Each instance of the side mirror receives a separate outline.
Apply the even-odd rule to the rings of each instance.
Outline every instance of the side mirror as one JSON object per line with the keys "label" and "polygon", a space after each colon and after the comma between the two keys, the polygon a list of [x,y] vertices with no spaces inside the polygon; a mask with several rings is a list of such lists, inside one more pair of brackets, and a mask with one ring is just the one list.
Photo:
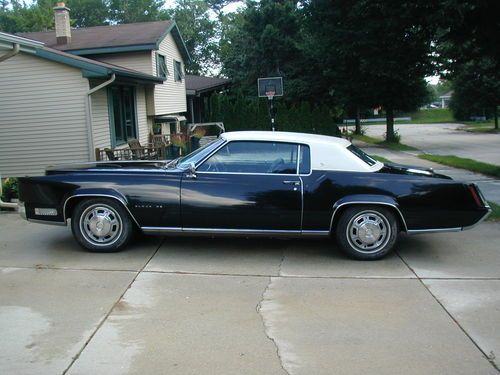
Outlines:
{"label": "side mirror", "polygon": [[196,178],[196,171],[195,164],[190,162],[188,170],[188,174],[187,177],[194,178]]}

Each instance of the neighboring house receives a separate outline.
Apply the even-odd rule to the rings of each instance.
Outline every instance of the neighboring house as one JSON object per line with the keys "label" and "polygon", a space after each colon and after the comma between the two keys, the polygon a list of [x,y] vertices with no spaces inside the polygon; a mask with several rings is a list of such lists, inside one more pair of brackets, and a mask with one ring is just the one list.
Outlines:
{"label": "neighboring house", "polygon": [[5,176],[22,176],[42,173],[47,165],[65,162],[95,160],[95,148],[123,148],[131,137],[146,143],[155,123],[176,122],[185,119],[181,114],[187,111],[184,67],[189,55],[174,21],[165,21],[74,29],[69,28],[69,10],[60,3],[55,7],[56,31],[28,33],[17,36],[0,32],[0,175]]}
{"label": "neighboring house", "polygon": [[188,123],[200,123],[206,120],[206,115],[210,110],[210,96],[214,93],[222,91],[230,86],[231,80],[227,79],[192,75],[186,75],[185,79],[186,83],[187,104],[188,108],[187,113]]}
{"label": "neighboring house", "polygon": [[453,94],[453,90],[452,90],[439,97],[441,104],[441,108],[448,108]]}

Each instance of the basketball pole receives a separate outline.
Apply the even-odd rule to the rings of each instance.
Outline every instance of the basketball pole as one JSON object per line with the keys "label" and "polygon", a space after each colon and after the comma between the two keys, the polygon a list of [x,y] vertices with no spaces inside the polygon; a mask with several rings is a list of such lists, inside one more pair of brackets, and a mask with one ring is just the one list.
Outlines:
{"label": "basketball pole", "polygon": [[275,130],[275,113],[273,104],[274,100],[273,101],[274,97],[273,96],[269,96],[268,98],[270,105],[271,124],[271,125],[273,133]]}

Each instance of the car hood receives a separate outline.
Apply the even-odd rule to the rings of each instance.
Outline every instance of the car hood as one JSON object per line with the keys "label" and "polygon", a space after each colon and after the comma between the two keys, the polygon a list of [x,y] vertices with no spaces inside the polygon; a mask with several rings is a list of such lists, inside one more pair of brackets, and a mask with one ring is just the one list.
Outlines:
{"label": "car hood", "polygon": [[384,166],[377,173],[385,173],[400,174],[417,176],[438,178],[447,179],[452,179],[451,177],[441,174],[436,173],[432,168],[426,168],[414,166],[400,164],[390,163],[384,163]]}
{"label": "car hood", "polygon": [[44,173],[47,175],[71,173],[91,172],[93,173],[97,172],[122,171],[138,171],[145,170],[143,171],[160,170],[165,169],[169,161],[165,161],[117,161],[95,162],[49,166]]}

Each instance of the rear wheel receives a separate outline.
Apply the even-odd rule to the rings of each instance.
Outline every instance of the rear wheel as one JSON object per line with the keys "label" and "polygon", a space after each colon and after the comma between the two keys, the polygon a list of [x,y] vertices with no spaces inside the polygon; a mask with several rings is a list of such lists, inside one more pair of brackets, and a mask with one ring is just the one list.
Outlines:
{"label": "rear wheel", "polygon": [[391,211],[385,208],[376,206],[354,206],[345,210],[338,222],[336,229],[335,236],[338,244],[343,251],[350,256],[356,259],[367,260],[373,260],[380,259],[392,250],[396,242],[399,230],[397,219]]}
{"label": "rear wheel", "polygon": [[130,240],[133,233],[133,225],[127,212],[121,204],[111,199],[98,198],[94,199],[88,199],[81,202],[74,209],[71,222],[71,226],[73,234],[78,243],[88,250],[95,252],[112,252],[121,250]]}

